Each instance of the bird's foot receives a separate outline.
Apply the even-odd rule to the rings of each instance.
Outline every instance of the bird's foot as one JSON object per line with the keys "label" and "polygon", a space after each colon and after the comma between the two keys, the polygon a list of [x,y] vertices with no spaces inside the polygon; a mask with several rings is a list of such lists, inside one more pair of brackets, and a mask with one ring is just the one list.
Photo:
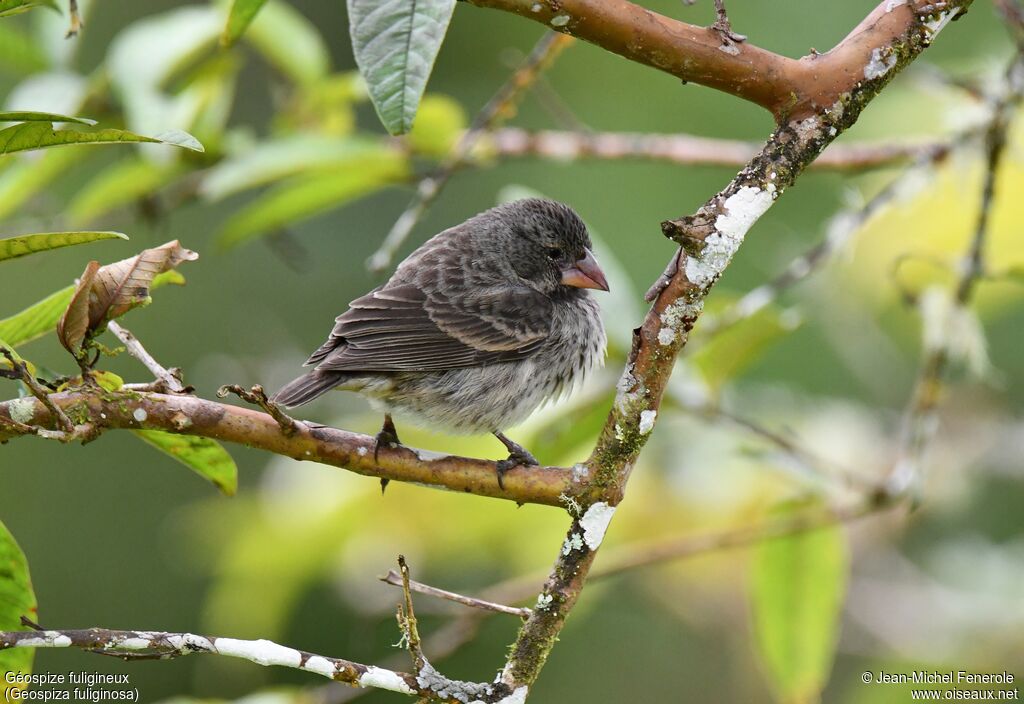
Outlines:
{"label": "bird's foot", "polygon": [[[379,452],[382,446],[387,447],[400,446],[400,441],[397,435],[397,431],[390,415],[385,413],[385,419],[381,429],[375,436],[374,461],[378,461]],[[382,493],[386,486],[382,479]]]}
{"label": "bird's foot", "polygon": [[251,390],[247,391],[238,384],[222,385],[217,392],[217,397],[224,398],[230,393],[238,396],[246,402],[260,407],[277,422],[283,434],[289,437],[295,434],[299,428],[298,421],[286,414],[278,404],[268,398],[262,386],[257,384],[251,387]]}
{"label": "bird's foot", "polygon": [[504,491],[503,478],[505,473],[515,467],[520,466],[538,466],[540,463],[530,452],[520,445],[511,440],[498,431],[493,434],[503,443],[510,453],[507,459],[501,460],[496,463],[498,487]]}

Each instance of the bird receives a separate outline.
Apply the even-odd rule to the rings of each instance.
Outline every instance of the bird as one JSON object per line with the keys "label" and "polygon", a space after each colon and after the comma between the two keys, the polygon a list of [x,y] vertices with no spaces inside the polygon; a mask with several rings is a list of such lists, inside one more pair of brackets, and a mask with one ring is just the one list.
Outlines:
{"label": "bird", "polygon": [[333,389],[358,392],[385,415],[383,426],[376,436],[375,461],[381,448],[400,445],[392,413],[421,427],[459,434],[492,434],[509,450],[508,458],[497,462],[497,481],[503,490],[503,474],[514,467],[540,464],[530,452],[502,432],[526,419],[542,404],[571,391],[591,369],[603,363],[607,342],[598,303],[589,290],[609,291],[607,280],[593,253],[589,232],[579,215],[569,205],[542,198],[526,198],[496,206],[432,237],[403,260],[387,282],[351,302],[347,311],[338,316],[329,337],[304,363],[314,369],[283,386],[270,400],[286,408],[305,404]]}

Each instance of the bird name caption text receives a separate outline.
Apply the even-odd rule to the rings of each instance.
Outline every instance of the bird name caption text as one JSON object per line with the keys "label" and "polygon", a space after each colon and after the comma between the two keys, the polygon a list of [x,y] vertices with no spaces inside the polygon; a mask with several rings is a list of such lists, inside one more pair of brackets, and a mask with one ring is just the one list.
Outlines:
{"label": "bird name caption text", "polygon": [[138,689],[132,686],[129,674],[119,673],[105,673],[90,671],[50,672],[30,673],[7,671],[4,676],[4,701],[9,702],[45,702],[68,701],[86,702],[123,701],[140,702]]}

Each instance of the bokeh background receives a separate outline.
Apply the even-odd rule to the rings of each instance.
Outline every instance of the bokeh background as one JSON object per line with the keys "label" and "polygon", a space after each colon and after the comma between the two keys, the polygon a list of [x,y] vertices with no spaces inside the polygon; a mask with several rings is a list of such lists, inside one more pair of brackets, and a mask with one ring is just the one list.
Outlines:
{"label": "bokeh background", "polygon": [[[188,286],[165,288],[123,321],[166,366],[180,366],[202,396],[227,383],[279,385],[292,377],[348,301],[381,281],[363,266],[409,200],[415,174],[426,173],[542,34],[536,23],[459,3],[432,78],[409,156],[389,143],[355,74],[343,2],[321,0],[272,1],[239,47],[221,52],[213,40],[223,21],[222,6],[155,0],[82,3],[87,24],[78,39],[64,40],[67,19],[44,9],[0,22],[0,106],[77,114],[151,134],[174,128],[191,131],[207,146],[205,156],[164,147],[71,147],[0,162],[0,225],[3,235],[85,227],[122,230],[132,237],[8,262],[0,271],[1,318],[72,282],[91,257],[108,263],[176,237],[202,257],[182,268]],[[84,448],[25,438],[0,447],[0,516],[27,553],[44,626],[139,628],[261,638],[372,664],[394,656],[396,590],[377,581],[403,552],[421,580],[470,594],[517,574],[543,574],[564,539],[564,513],[392,483],[383,498],[376,480],[230,446],[241,472],[238,496],[225,499],[195,475],[125,433],[112,432]],[[953,370],[918,509],[870,517],[840,533],[845,587],[834,666],[822,699],[828,702],[907,702],[905,687],[861,684],[863,670],[1024,671],[1024,316],[1020,285],[1010,276],[984,282],[976,302],[983,333]],[[713,342],[699,339],[679,366],[674,394],[746,416],[867,477],[882,476],[895,457],[900,415],[911,393],[921,352],[921,315],[900,301],[892,263],[906,254],[952,262],[967,248],[979,195],[981,164],[976,149],[965,148],[857,232],[843,254],[764,312]],[[751,615],[755,550],[741,547],[632,572],[588,586],[531,696],[532,702],[773,702],[772,679],[758,661]],[[549,464],[583,460],[603,420],[631,327],[641,320],[643,293],[673,251],[658,222],[690,212],[727,182],[735,169],[627,161],[496,160],[484,151],[455,177],[400,252],[510,195],[528,189],[573,204],[601,240],[614,294],[607,298],[613,342],[607,369],[580,394],[509,433]],[[835,491],[777,448],[722,418],[678,409],[663,411],[606,541],[606,553],[637,541],[756,524],[780,502]],[[510,123],[528,128],[572,127],[761,140],[773,127],[768,113],[579,43],[566,50]],[[1011,44],[989,1],[981,0],[874,103],[844,140],[939,140],[985,117],[979,102],[936,77],[943,72],[992,85],[1009,57]],[[708,304],[719,308],[766,280],[827,233],[831,219],[894,179],[892,168],[862,173],[810,171],[757,225]],[[267,702],[341,700],[308,675],[211,657],[128,664],[79,652],[39,651],[35,670],[128,672],[146,702],[178,696]],[[761,45],[793,57],[835,44],[875,5],[871,0],[831,3],[732,1],[733,26]],[[1024,131],[1016,126],[1000,177],[989,255],[994,270],[1024,265]],[[488,619],[475,641],[438,665],[448,676],[485,681],[502,660],[518,624],[505,616]],[[371,434],[380,424],[360,398],[336,393],[302,410],[302,416]],[[498,458],[503,450],[492,438],[448,438],[399,424],[402,440],[420,447]],[[279,141],[292,171],[256,184],[230,181],[257,172],[242,158]],[[41,367],[71,373],[74,364],[52,335],[19,350]],[[651,3],[650,8],[696,24],[713,20],[711,1]],[[952,280],[948,268],[921,265],[905,272],[904,284],[917,291]],[[319,206],[272,207],[320,191],[324,174],[353,178]],[[451,609],[422,597],[421,629],[428,634],[450,620]],[[125,354],[102,364],[131,381],[147,380],[146,371]],[[340,144],[338,160],[306,168],[322,141]],[[368,693],[366,702],[396,701],[400,695]]]}

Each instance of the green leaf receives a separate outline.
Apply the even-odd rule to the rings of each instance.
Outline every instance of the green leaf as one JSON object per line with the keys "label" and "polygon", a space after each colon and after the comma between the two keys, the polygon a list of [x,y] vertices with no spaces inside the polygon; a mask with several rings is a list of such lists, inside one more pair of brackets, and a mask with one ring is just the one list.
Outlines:
{"label": "green leaf", "polygon": [[[24,554],[4,524],[0,521],[0,631],[28,630],[21,622],[22,615],[34,621],[38,620],[36,598],[32,588],[27,561]],[[0,671],[31,673],[35,650],[31,648],[16,648],[0,651]],[[0,680],[0,692],[4,693],[3,701],[14,701],[13,695],[8,694],[10,690],[24,687],[9,683],[5,679]]]}
{"label": "green leaf", "polygon": [[72,129],[55,131],[51,124],[43,122],[28,122],[19,124],[0,130],[0,155],[23,151],[70,144],[123,143],[162,143],[202,152],[204,148],[194,137],[180,130],[170,131],[156,137],[149,137],[122,130],[109,128],[91,132],[85,132]]}
{"label": "green leaf", "polygon": [[219,163],[207,172],[199,190],[204,197],[211,200],[218,200],[241,191],[311,171],[325,171],[360,170],[371,167],[379,159],[393,159],[394,152],[377,140],[356,137],[334,138],[312,135],[297,135],[276,140],[263,142]]}
{"label": "green leaf", "polygon": [[0,122],[50,122],[75,123],[89,125],[96,125],[96,121],[86,118],[74,117],[45,112],[31,111],[12,111],[4,112],[0,111]]}
{"label": "green leaf", "polygon": [[122,233],[109,231],[76,231],[70,232],[41,233],[17,236],[4,239],[0,239],[0,261],[11,259],[38,252],[102,240],[113,239],[128,240],[127,236]]}
{"label": "green leaf", "polygon": [[455,0],[348,0],[348,10],[353,49],[357,65],[366,81],[373,103],[384,126],[393,135],[406,133],[410,130],[453,12]]}
{"label": "green leaf", "polygon": [[47,7],[59,12],[61,12],[56,0],[0,0],[0,17],[10,16],[24,12],[37,7]]}
{"label": "green leaf", "polygon": [[267,0],[233,0],[229,15],[221,40],[222,46],[229,47],[239,39],[255,18],[257,14]]}
{"label": "green leaf", "polygon": [[292,179],[274,188],[234,214],[224,225],[216,239],[222,248],[232,247],[260,235],[270,233],[287,225],[335,208],[407,177],[407,166],[403,156],[391,152],[386,159],[383,153],[380,159],[373,160],[360,169],[351,168],[337,173],[319,174]]}
{"label": "green leaf", "polygon": [[134,433],[143,440],[187,466],[212,483],[224,494],[230,496],[237,492],[237,468],[230,454],[216,441],[208,438],[174,434],[155,430],[135,430]]}
{"label": "green leaf", "polygon": [[[778,700],[786,704],[802,704],[819,701],[820,693],[827,681],[834,657],[847,577],[849,558],[845,537],[841,528],[834,525],[762,542],[755,551],[751,585],[752,611],[758,654]],[[814,511],[814,504],[793,502],[774,514],[784,516]]]}
{"label": "green leaf", "polygon": [[329,51],[317,28],[307,19],[288,4],[275,0],[271,0],[262,9],[245,34],[245,39],[255,47],[269,63],[298,84],[307,84],[326,77],[330,66]]}
{"label": "green leaf", "polygon": [[[22,345],[55,331],[58,322],[70,303],[76,286],[70,285],[50,295],[26,309],[0,321],[0,337],[13,347]],[[164,285],[170,284],[183,285],[186,279],[178,272],[173,270],[157,275],[153,280],[149,290],[154,290]]]}
{"label": "green leaf", "polygon": [[68,222],[74,225],[91,222],[114,209],[130,204],[149,196],[181,173],[181,167],[177,162],[160,163],[141,157],[132,157],[118,162],[104,169],[78,191],[65,210]]}

